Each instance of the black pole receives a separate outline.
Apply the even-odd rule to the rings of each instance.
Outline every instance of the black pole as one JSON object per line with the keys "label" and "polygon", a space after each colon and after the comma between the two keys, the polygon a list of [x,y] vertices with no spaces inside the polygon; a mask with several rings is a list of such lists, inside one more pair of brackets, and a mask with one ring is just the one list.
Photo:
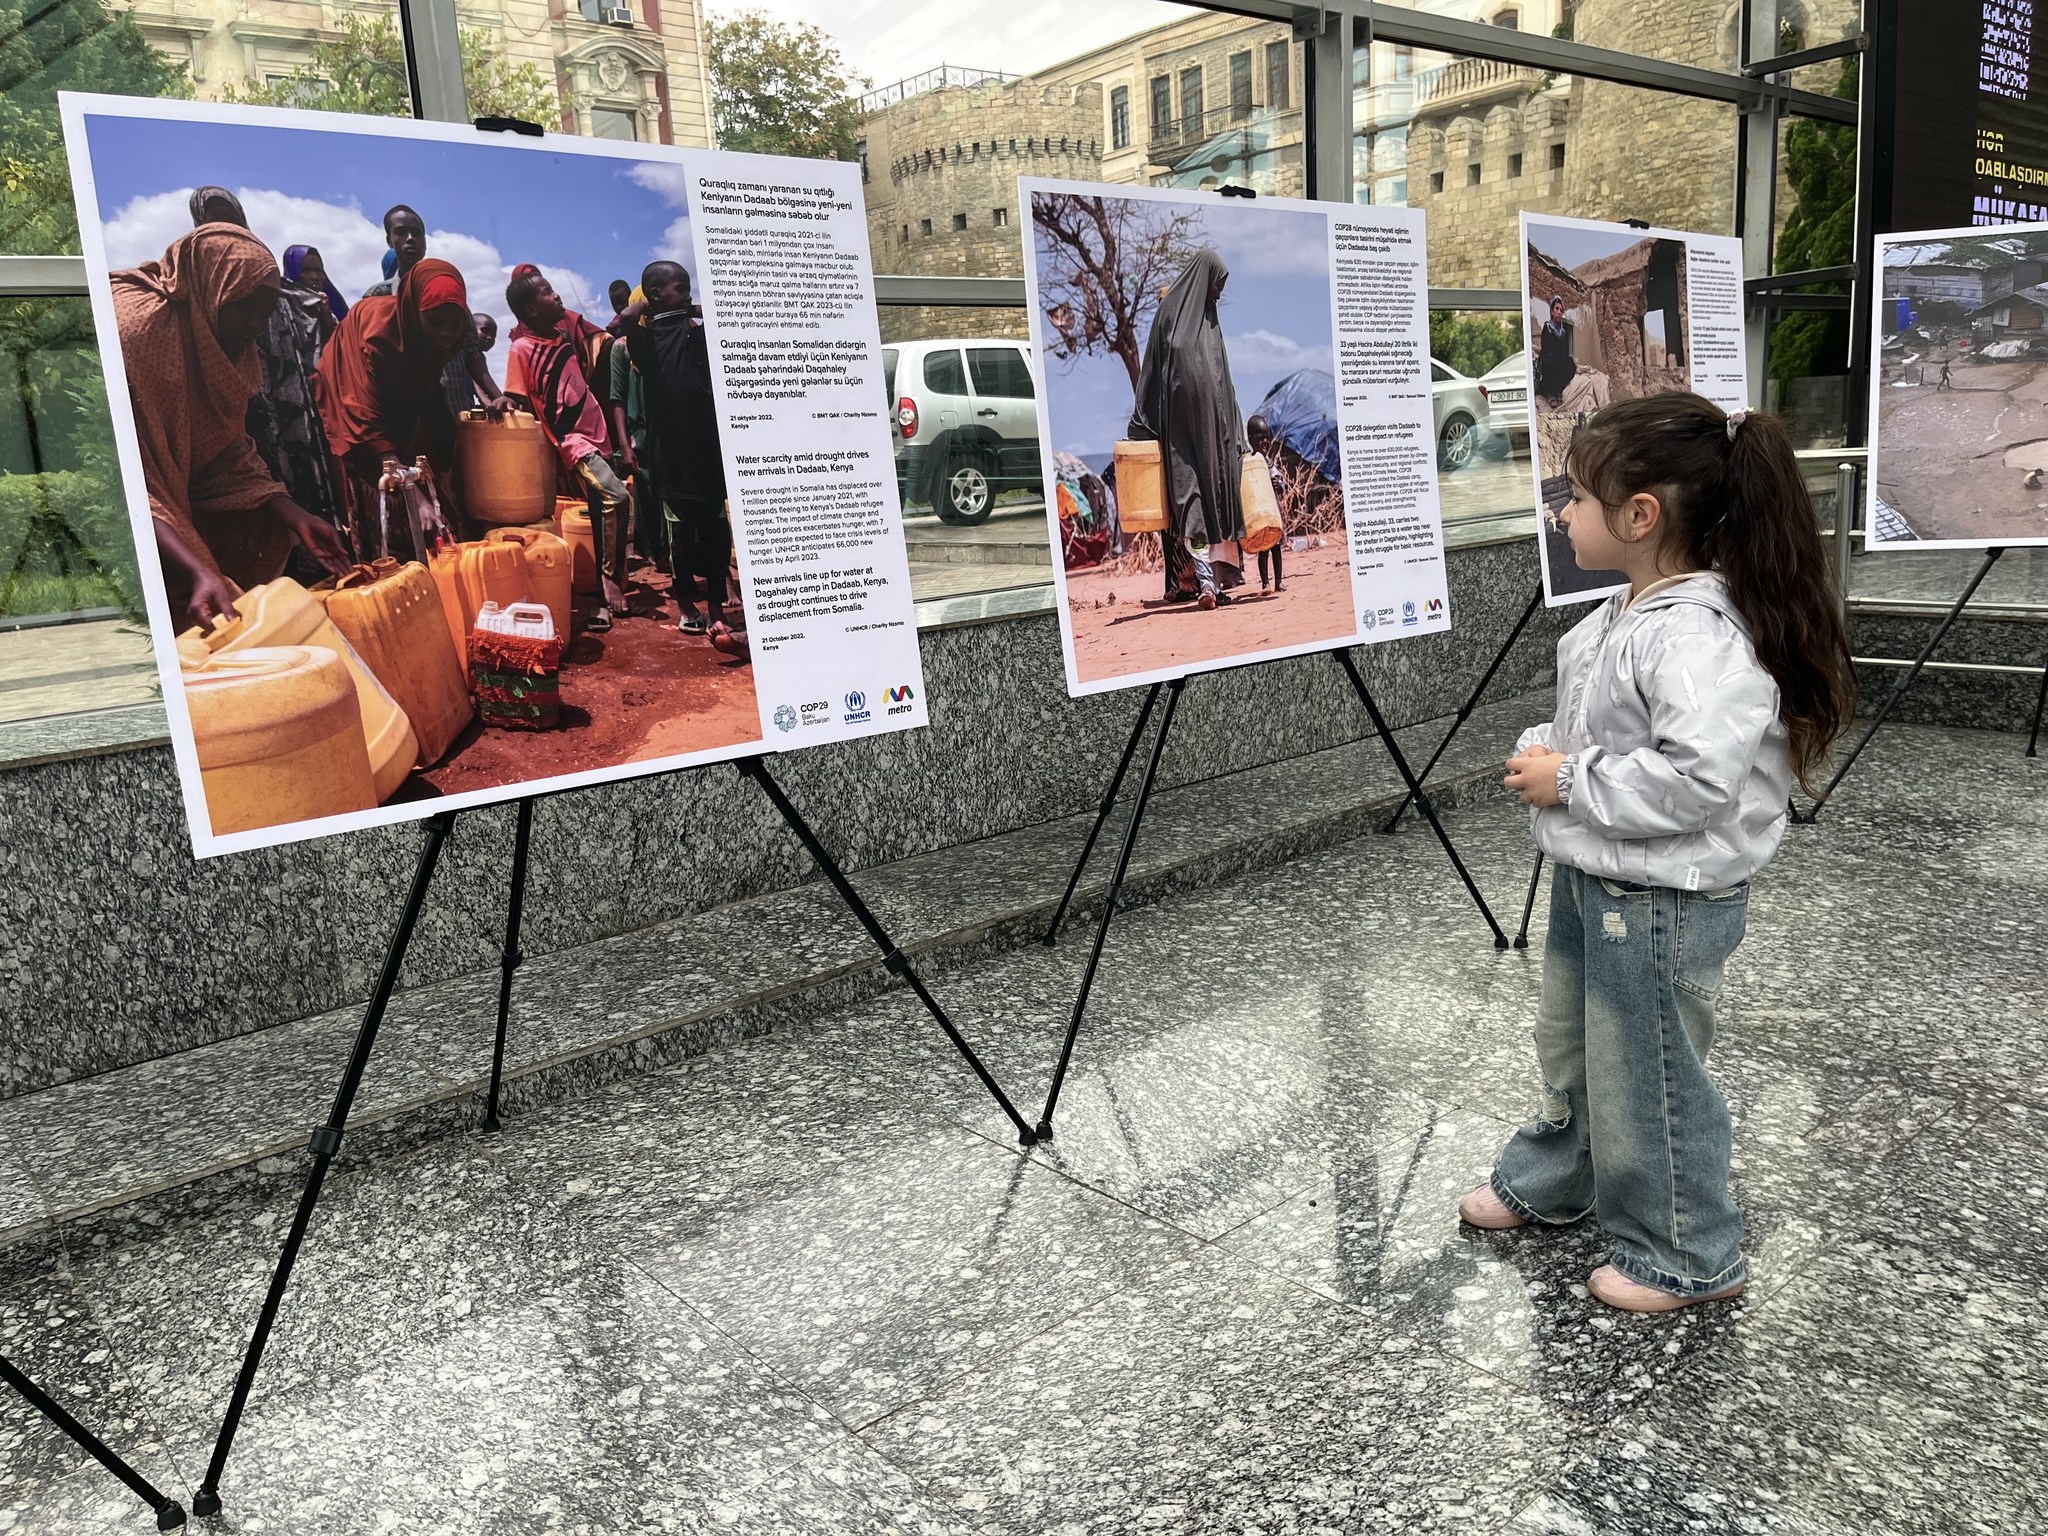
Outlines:
{"label": "black pole", "polygon": [[1037,1131],[1037,1137],[1041,1142],[1053,1139],[1053,1118],[1111,923],[1115,915],[1121,891],[1177,706],[1186,682],[1185,676],[1173,679],[1168,686],[1166,708],[1140,780],[1139,789],[1105,896],[1097,929]]}
{"label": "black pole", "polygon": [[1525,950],[1528,946],[1528,932],[1544,863],[1544,853],[1539,849],[1535,858],[1518,934],[1513,943],[1514,949]]}
{"label": "black pole", "polygon": [[1988,549],[1983,562],[1967,586],[1904,675],[1888,696],[1860,739],[1804,816],[1794,813],[1791,819],[1810,825],[1817,821],[1818,815],[1908,688],[1923,669],[2005,549],[2001,546]]}
{"label": "black pole", "polygon": [[187,1516],[182,1506],[159,1491],[5,1357],[0,1355],[0,1378],[40,1413],[154,1510],[160,1532],[184,1527]]}
{"label": "black pole", "polygon": [[1382,742],[1389,753],[1419,810],[1428,822],[1466,888],[1494,934],[1495,949],[1504,950],[1509,947],[1509,941],[1444,829],[1430,801],[1422,789],[1347,649],[1339,648],[1334,653],[1367,711]]}
{"label": "black pole", "polygon": [[1115,801],[1158,698],[1162,684],[1155,681],[1148,690],[1129,739],[1103,798],[1097,815],[1086,837],[1081,854],[1042,942],[1048,947],[1056,946],[1057,935],[1099,836],[1114,806]]}
{"label": "black pole", "polygon": [[482,1128],[488,1135],[500,1132],[499,1108],[514,972],[523,963],[520,936],[529,847],[533,802],[531,797],[519,800],[505,934],[501,958],[501,972],[492,1067]]}
{"label": "black pole", "polygon": [[2029,757],[2036,757],[2038,741],[2042,723],[2044,706],[2048,706],[2048,665],[2044,665],[2040,690],[2038,694],[2028,744],[2025,755]]}
{"label": "black pole", "polygon": [[193,1512],[203,1517],[220,1513],[219,1487],[262,1357],[330,1165],[342,1142],[348,1116],[375,1045],[375,1041],[444,843],[453,824],[454,812],[443,812],[427,819],[424,843],[409,892],[327,1121],[311,1135],[312,1166],[298,1207],[281,1252],[222,1423],[205,1479],[194,1495]]}
{"label": "black pole", "polygon": [[1029,1147],[1036,1139],[1031,1129],[921,979],[911,963],[881,925],[809,825],[769,773],[763,757],[738,760],[734,765],[742,776],[753,780],[763,791],[827,879],[882,952],[884,967],[892,974],[902,977],[1015,1127],[1021,1145]]}
{"label": "black pole", "polygon": [[[1452,724],[1417,777],[1424,784],[1453,739],[1474,711],[1480,699],[1543,600],[1543,588],[1539,580],[1529,602],[1470,695],[1458,711]],[[1394,833],[1415,795],[1411,790],[1381,829],[1383,833]]]}

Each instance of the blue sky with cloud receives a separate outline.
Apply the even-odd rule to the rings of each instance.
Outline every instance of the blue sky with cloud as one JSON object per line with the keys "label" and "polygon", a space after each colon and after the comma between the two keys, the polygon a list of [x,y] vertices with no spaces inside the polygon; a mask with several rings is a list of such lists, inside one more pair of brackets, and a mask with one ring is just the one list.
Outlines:
{"label": "blue sky with cloud", "polygon": [[[1192,237],[1217,249],[1231,275],[1218,310],[1240,409],[1249,416],[1274,382],[1299,368],[1331,369],[1333,347],[1327,255],[1327,220],[1319,214],[1205,197],[1190,204],[1201,223]],[[1054,447],[1093,461],[1110,452],[1124,431],[1133,406],[1133,391],[1123,362],[1112,355],[1094,355],[1066,362],[1045,356],[1043,370]]]}
{"label": "blue sky with cloud", "polygon": [[[186,200],[197,184],[223,184],[241,197],[253,231],[278,254],[295,242],[320,247],[333,281],[351,303],[381,275],[383,211],[397,202],[412,205],[427,223],[429,254],[451,261],[464,273],[473,309],[498,316],[502,335],[511,325],[503,294],[513,265],[531,260],[545,271],[569,304],[603,322],[611,314],[605,287],[614,276],[636,281],[643,265],[659,256],[695,264],[688,237],[685,177],[679,164],[556,152],[485,140],[453,143],[283,127],[91,116],[87,126],[109,264],[116,269],[153,258],[191,226]],[[501,377],[507,344],[501,339],[490,360]]]}

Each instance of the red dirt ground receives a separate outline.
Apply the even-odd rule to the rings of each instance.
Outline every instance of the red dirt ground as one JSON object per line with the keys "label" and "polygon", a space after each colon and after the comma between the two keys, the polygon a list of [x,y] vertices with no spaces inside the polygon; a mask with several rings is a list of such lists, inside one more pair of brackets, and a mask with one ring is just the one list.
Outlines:
{"label": "red dirt ground", "polygon": [[670,577],[643,563],[629,573],[628,589],[638,616],[616,619],[609,633],[593,634],[581,628],[589,599],[578,597],[575,637],[566,650],[560,677],[562,726],[554,731],[532,732],[472,726],[439,765],[413,775],[394,799],[430,798],[755,741],[761,735],[752,667],[714,651],[706,638],[681,635],[675,627],[679,609],[670,594]]}
{"label": "red dirt ground", "polygon": [[1232,593],[1233,601],[1213,611],[1202,611],[1193,603],[1165,603],[1160,596],[1164,578],[1158,570],[1127,576],[1106,568],[1067,576],[1068,604],[1079,676],[1084,682],[1140,674],[1198,661],[1209,661],[1345,637],[1355,632],[1347,550],[1341,537],[1324,547],[1285,555],[1285,593],[1259,594],[1255,556],[1249,559],[1246,584]]}

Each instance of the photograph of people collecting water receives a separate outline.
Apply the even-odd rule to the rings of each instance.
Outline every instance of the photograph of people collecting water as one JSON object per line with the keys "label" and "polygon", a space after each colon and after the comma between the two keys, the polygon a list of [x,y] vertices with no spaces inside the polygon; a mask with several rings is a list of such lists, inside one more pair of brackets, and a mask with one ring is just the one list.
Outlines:
{"label": "photograph of people collecting water", "polygon": [[117,425],[130,428],[153,559],[141,562],[167,688],[179,692],[215,840],[416,802],[756,743],[762,731],[725,502],[724,468],[704,328],[692,299],[689,209],[681,166],[625,156],[282,125],[269,115],[210,108],[211,116],[88,115],[82,220],[107,274]]}
{"label": "photograph of people collecting water", "polygon": [[1682,239],[1648,235],[1626,227],[1526,218],[1525,292],[1532,417],[1532,451],[1540,511],[1541,544],[1546,590],[1554,601],[1590,600],[1624,584],[1619,572],[1581,570],[1559,515],[1572,496],[1565,461],[1573,440],[1594,413],[1611,401],[1691,388],[1686,315],[1686,246]]}
{"label": "photograph of people collecting water", "polygon": [[1869,543],[1934,548],[2048,543],[2048,230],[2037,225],[1904,234],[1882,238],[1871,420],[1875,423]]}
{"label": "photograph of people collecting water", "polygon": [[1355,631],[1333,377],[1327,221],[1312,213],[1220,200],[1138,198],[1038,190],[1031,193],[1035,346],[1043,363],[1048,485],[1055,485],[1066,624],[1076,685],[1195,669],[1343,639]]}

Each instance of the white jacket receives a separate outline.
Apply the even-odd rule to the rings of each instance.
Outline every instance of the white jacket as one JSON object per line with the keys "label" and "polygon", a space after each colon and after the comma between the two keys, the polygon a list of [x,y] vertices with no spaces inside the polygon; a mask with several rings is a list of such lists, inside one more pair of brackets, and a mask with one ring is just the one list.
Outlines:
{"label": "white jacket", "polygon": [[1705,573],[1653,589],[1625,608],[1626,593],[1614,595],[1560,640],[1557,655],[1558,718],[1524,732],[1517,750],[1540,743],[1575,760],[1569,806],[1536,808],[1531,822],[1539,847],[1554,860],[1609,879],[1694,891],[1721,891],[1745,881],[1772,858],[1784,834],[1792,776],[1776,684],[1757,659],[1745,623],[1718,575]]}

